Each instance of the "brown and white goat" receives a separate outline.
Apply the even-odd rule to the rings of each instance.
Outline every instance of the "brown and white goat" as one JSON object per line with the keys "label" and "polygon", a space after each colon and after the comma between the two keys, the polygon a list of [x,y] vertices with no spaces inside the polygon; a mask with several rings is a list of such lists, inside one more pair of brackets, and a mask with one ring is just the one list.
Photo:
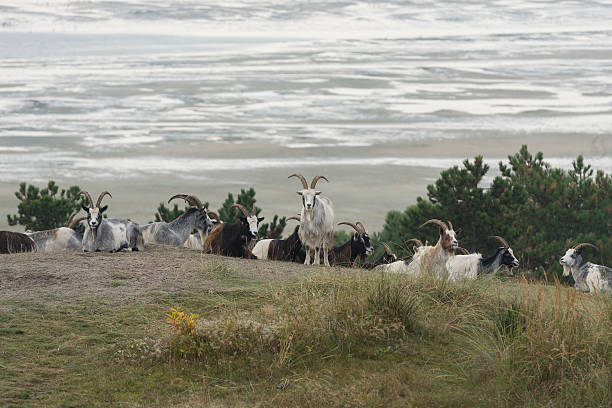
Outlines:
{"label": "brown and white goat", "polygon": [[34,241],[27,235],[22,233],[7,231],[0,231],[0,254],[10,254],[28,252],[37,252],[37,247]]}
{"label": "brown and white goat", "polygon": [[235,257],[253,258],[254,257],[250,249],[250,244],[258,235],[258,229],[259,223],[265,218],[256,216],[256,208],[254,205],[250,213],[242,204],[233,204],[231,208],[235,207],[240,209],[244,216],[234,223],[223,223],[211,231],[203,243],[203,253],[217,254]]}

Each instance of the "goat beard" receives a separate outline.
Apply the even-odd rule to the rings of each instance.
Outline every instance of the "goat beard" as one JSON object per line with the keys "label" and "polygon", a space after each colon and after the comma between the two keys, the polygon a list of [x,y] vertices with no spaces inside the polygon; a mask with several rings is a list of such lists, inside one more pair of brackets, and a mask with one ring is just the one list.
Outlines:
{"label": "goat beard", "polygon": [[564,264],[562,264],[563,270],[563,276],[567,276],[571,275],[571,268],[568,266]]}

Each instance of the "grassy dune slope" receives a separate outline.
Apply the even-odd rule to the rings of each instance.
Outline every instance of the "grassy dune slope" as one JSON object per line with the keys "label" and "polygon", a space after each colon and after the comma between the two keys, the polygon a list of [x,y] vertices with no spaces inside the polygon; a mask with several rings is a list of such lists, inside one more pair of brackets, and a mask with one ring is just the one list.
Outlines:
{"label": "grassy dune slope", "polygon": [[[609,297],[577,294],[573,289],[515,281],[503,282],[492,278],[474,282],[451,284],[424,278],[415,280],[350,269],[313,269],[294,264],[223,258],[175,248],[157,247],[142,253],[102,254],[26,254],[0,257],[0,406],[133,406],[137,407],[256,406],[376,406],[393,407],[416,406],[452,407],[465,406],[610,406],[612,399],[612,303]],[[198,315],[192,328],[188,319],[175,321],[173,332],[165,320],[171,306]]]}

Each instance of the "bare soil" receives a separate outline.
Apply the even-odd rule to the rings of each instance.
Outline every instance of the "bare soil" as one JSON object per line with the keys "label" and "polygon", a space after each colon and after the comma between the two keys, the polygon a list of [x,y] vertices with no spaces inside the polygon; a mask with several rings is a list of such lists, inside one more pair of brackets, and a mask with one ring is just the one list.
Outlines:
{"label": "bare soil", "polygon": [[30,301],[49,299],[60,299],[64,301],[91,298],[101,298],[111,304],[135,301],[147,303],[153,301],[162,293],[179,293],[183,290],[223,292],[232,288],[231,280],[222,282],[214,275],[216,267],[220,269],[218,273],[223,273],[224,268],[229,268],[234,278],[252,280],[256,286],[270,281],[292,279],[313,269],[299,264],[270,261],[249,260],[202,254],[198,251],[182,248],[154,245],[142,252],[100,253],[86,253],[79,251],[71,251],[52,253],[33,253],[0,255],[0,299]]}

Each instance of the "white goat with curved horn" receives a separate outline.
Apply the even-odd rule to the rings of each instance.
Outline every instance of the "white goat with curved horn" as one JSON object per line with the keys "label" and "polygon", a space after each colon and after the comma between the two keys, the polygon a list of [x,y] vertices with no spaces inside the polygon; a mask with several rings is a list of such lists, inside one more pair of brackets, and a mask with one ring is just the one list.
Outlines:
{"label": "white goat with curved horn", "polygon": [[135,251],[144,250],[144,244],[142,234],[139,225],[133,222],[126,220],[103,218],[103,212],[107,210],[107,205],[100,207],[101,202],[105,195],[112,197],[110,193],[106,191],[101,193],[95,205],[89,193],[81,190],[80,194],[86,196],[90,204],[90,207],[83,205],[83,209],[87,212],[87,227],[82,242],[84,252],[116,252],[125,249]]}
{"label": "white goat with curved horn", "polygon": [[612,292],[612,269],[608,267],[588,262],[583,258],[582,253],[583,248],[587,247],[591,247],[597,250],[599,249],[594,245],[589,243],[580,243],[573,247],[568,249],[562,258],[560,259],[560,263],[563,267],[563,275],[568,276],[572,274],[575,282],[574,287],[578,290],[586,292],[595,292],[596,290]]}
{"label": "white goat with curved horn", "polygon": [[303,189],[296,192],[302,197],[302,206],[299,233],[300,240],[304,244],[306,255],[304,264],[310,264],[311,260],[311,252],[314,248],[314,265],[320,265],[320,249],[323,249],[324,265],[329,266],[329,259],[328,252],[333,239],[334,219],[333,202],[328,198],[321,195],[321,191],[315,189],[318,180],[323,179],[329,181],[323,176],[314,176],[309,189],[306,179],[300,174],[292,174],[288,178],[295,177],[299,178],[302,184]]}
{"label": "white goat with curved horn", "polygon": [[192,206],[181,215],[171,222],[155,222],[142,227],[143,236],[145,244],[154,243],[176,246],[183,246],[189,239],[191,232],[195,229],[197,230],[202,242],[213,227],[213,223],[209,216],[206,208],[204,208],[199,198],[194,195],[178,194],[173,196],[169,199],[168,203],[177,198],[184,200]]}

